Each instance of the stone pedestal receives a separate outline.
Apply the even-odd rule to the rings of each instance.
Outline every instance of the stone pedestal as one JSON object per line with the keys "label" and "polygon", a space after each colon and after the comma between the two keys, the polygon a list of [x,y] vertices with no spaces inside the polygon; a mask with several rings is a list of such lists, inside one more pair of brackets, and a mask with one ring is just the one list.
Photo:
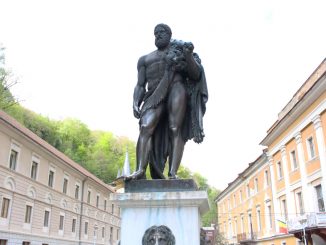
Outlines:
{"label": "stone pedestal", "polygon": [[193,180],[139,180],[137,181],[128,182],[125,188],[125,193],[116,193],[111,196],[111,201],[117,204],[121,209],[121,245],[141,245],[144,234],[147,229],[153,226],[159,226],[163,225],[169,227],[175,237],[176,245],[199,245],[200,241],[200,228],[201,226],[200,215],[208,211],[209,207],[207,195],[206,191],[199,191],[196,186]]}

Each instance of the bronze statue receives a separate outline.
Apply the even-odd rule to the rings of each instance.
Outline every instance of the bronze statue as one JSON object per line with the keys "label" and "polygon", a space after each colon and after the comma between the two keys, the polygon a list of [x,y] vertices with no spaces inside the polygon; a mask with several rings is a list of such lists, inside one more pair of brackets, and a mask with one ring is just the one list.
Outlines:
{"label": "bronze statue", "polygon": [[202,142],[204,137],[202,119],[206,109],[206,104],[208,97],[206,81],[204,71],[199,56],[193,52],[194,46],[191,42],[186,42],[171,39],[172,33],[170,27],[164,24],[158,24],[154,30],[156,50],[140,58],[137,65],[138,73],[138,81],[134,90],[133,103],[133,107],[134,115],[139,121],[140,132],[137,144],[137,167],[136,172],[126,178],[127,180],[145,178],[145,174],[148,163],[150,163],[150,170],[152,179],[165,179],[163,173],[166,161],[169,160],[169,169],[168,176],[171,180],[177,178],[177,173],[182,157],[186,141],[192,139],[198,143]]}
{"label": "bronze statue", "polygon": [[162,225],[160,226],[153,226],[147,229],[142,239],[142,245],[175,245],[175,238],[172,232],[167,226]]}

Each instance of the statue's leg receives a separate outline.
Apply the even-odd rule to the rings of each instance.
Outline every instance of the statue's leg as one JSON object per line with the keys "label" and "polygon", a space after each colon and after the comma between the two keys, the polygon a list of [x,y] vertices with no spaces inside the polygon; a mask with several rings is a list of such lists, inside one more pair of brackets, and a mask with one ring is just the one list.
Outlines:
{"label": "statue's leg", "polygon": [[169,129],[171,141],[171,153],[169,157],[169,166],[170,164],[169,178],[177,178],[176,176],[182,157],[185,143],[182,137],[181,130],[182,125],[185,117],[187,101],[187,97],[185,88],[182,82],[174,82],[171,88],[168,99],[168,105],[169,125]]}
{"label": "statue's leg", "polygon": [[140,132],[139,137],[137,143],[136,151],[137,165],[137,170],[132,175],[127,177],[127,179],[138,179],[143,178],[148,164],[148,158],[149,152],[152,146],[151,137],[160,119],[164,108],[162,103],[154,109],[150,109],[146,111],[143,115],[140,120]]}

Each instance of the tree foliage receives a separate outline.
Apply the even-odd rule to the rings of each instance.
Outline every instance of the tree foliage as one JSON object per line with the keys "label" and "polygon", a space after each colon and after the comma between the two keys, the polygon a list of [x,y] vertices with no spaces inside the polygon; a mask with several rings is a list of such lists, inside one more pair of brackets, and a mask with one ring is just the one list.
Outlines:
{"label": "tree foliage", "polygon": [[215,201],[215,199],[219,192],[216,188],[209,186],[207,189],[208,197],[210,208],[210,209],[207,213],[202,216],[202,220],[203,226],[211,226],[211,224],[213,224],[217,225],[217,207]]}
{"label": "tree foliage", "polygon": [[11,86],[12,86],[16,83],[14,81],[10,81],[10,73],[5,68],[5,62],[4,49],[1,45],[0,48],[0,109],[6,109],[16,104],[16,101],[14,97],[9,90]]}

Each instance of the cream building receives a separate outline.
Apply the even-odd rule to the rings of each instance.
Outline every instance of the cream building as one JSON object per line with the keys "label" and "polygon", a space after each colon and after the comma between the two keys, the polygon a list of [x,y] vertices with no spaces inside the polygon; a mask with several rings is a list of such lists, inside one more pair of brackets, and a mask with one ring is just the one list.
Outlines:
{"label": "cream building", "polygon": [[115,191],[109,186],[30,131],[5,113],[0,110],[0,245],[42,245],[109,244],[118,244],[120,229],[120,209],[109,202],[109,194]]}
{"label": "cream building", "polygon": [[[229,244],[266,244],[271,245],[326,244],[326,215],[325,211],[326,189],[326,65],[326,58],[299,89],[278,115],[278,119],[268,131],[261,144],[267,147],[263,155],[254,162],[216,198],[219,212],[219,229],[228,240]],[[243,192],[247,194],[246,199],[241,199]]]}

